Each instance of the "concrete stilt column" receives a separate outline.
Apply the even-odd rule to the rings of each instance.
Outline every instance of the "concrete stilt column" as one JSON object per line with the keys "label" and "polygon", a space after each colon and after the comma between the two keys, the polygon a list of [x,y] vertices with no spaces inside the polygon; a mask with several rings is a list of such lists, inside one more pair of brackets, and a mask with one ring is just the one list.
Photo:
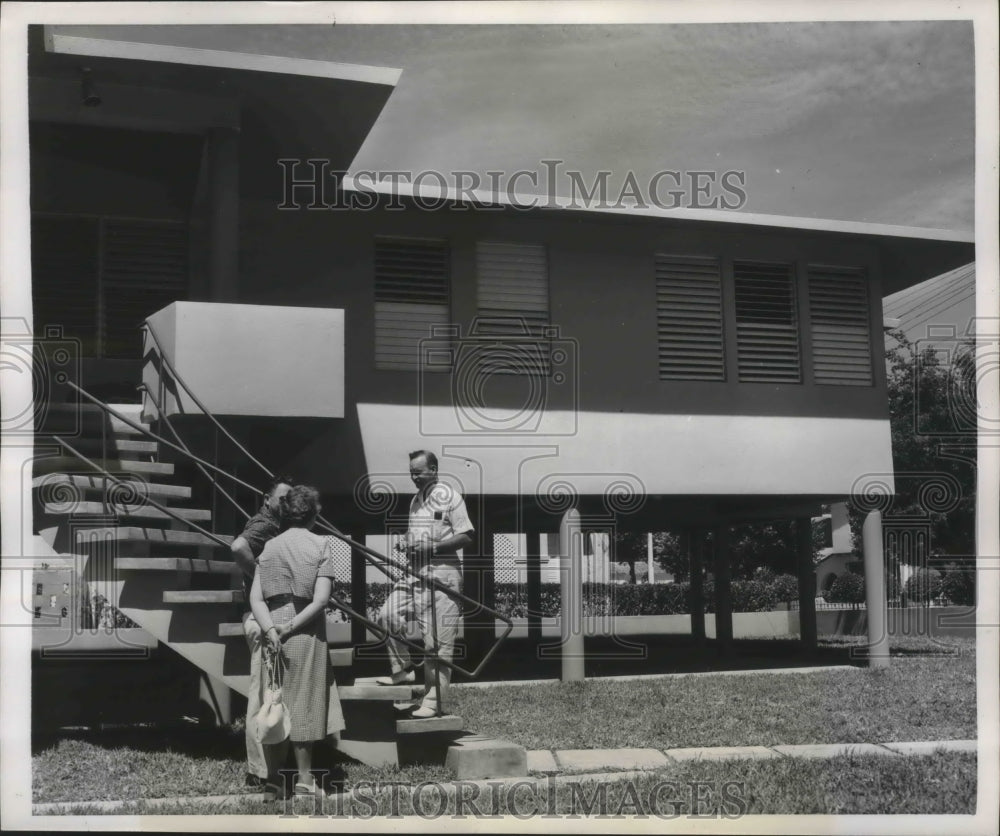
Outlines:
{"label": "concrete stilt column", "polygon": [[799,613],[800,635],[802,644],[808,648],[815,648],[817,644],[817,622],[815,602],[816,592],[815,570],[812,557],[812,522],[810,517],[796,519],[797,563],[797,574],[799,586]]}
{"label": "concrete stilt column", "polygon": [[733,635],[733,620],[732,616],[730,536],[729,529],[726,525],[719,525],[714,532],[714,562],[715,610],[715,624],[716,636],[720,649],[724,652],[731,650]]}
{"label": "concrete stilt column", "polygon": [[581,681],[585,678],[584,655],[584,639],[582,617],[582,536],[580,513],[572,507],[564,513],[560,526],[561,588],[562,681]]}
{"label": "concrete stilt column", "polygon": [[889,647],[887,629],[887,605],[883,550],[882,519],[878,510],[868,513],[863,525],[863,543],[869,653],[869,667],[875,668],[889,667]]}

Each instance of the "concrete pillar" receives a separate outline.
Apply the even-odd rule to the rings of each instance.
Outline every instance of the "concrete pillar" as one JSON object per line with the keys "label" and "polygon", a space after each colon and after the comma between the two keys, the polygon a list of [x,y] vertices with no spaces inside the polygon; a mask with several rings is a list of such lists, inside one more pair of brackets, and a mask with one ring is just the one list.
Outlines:
{"label": "concrete pillar", "polygon": [[868,513],[863,526],[863,543],[869,653],[869,668],[888,668],[889,660],[889,646],[887,630],[887,605],[883,550],[882,519],[878,510]]}
{"label": "concrete pillar", "polygon": [[731,575],[730,534],[728,526],[720,525],[714,529],[714,555],[715,617],[716,639],[723,653],[731,650],[733,635],[732,602],[730,582]]}
{"label": "concrete pillar", "polygon": [[816,592],[816,583],[812,544],[812,518],[804,517],[796,520],[797,566],[797,572],[799,587],[799,610],[800,638],[803,645],[809,648],[815,648],[817,644],[817,623],[815,602]]}
{"label": "concrete pillar", "polygon": [[647,532],[647,582],[652,585],[655,581],[654,572],[654,541],[652,532]]}
{"label": "concrete pillar", "polygon": [[687,529],[682,534],[682,547],[687,554],[690,576],[690,609],[691,633],[693,638],[700,642],[706,639],[705,622],[703,580],[703,565],[702,554],[703,538],[699,536],[697,532]]}
{"label": "concrete pillar", "polygon": [[541,639],[542,634],[541,619],[541,578],[540,535],[539,531],[530,531],[525,533],[526,553],[526,576],[528,619],[528,636],[532,639]]}
{"label": "concrete pillar", "polygon": [[209,186],[209,268],[210,298],[214,301],[236,301],[238,294],[239,210],[239,132],[230,128],[216,128],[209,131],[208,140]]}
{"label": "concrete pillar", "polygon": [[580,513],[572,507],[563,514],[560,527],[561,595],[562,681],[581,681],[585,678],[584,639],[582,617],[582,536]]}

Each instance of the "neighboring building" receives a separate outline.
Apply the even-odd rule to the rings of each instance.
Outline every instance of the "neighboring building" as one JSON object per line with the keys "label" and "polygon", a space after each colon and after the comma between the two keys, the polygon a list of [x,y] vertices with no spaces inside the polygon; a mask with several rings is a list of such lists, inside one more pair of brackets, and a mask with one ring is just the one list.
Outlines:
{"label": "neighboring building", "polygon": [[[393,88],[394,70],[289,62],[288,72],[255,72],[252,57],[230,55],[230,67],[178,63],[191,57],[162,47],[151,61],[129,56],[119,41],[51,39],[48,51],[36,30],[31,55],[33,270],[37,330],[56,322],[84,343],[83,386],[108,400],[123,399],[145,377],[144,418],[158,418],[150,398],[160,396],[195,450],[256,483],[263,479],[243,457],[220,445],[190,396],[164,377],[164,356],[198,396],[272,471],[290,472],[321,489],[326,516],[354,538],[382,545],[403,523],[409,494],[406,453],[421,447],[438,452],[444,477],[460,486],[467,497],[483,554],[466,556],[467,590],[490,603],[491,576],[524,558],[526,583],[549,578],[553,538],[567,509],[576,507],[587,530],[653,530],[716,531],[717,634],[727,640],[727,526],[751,520],[797,519],[806,531],[821,505],[845,500],[873,473],[892,485],[892,462],[882,347],[882,297],[972,260],[972,236],[859,223],[692,210],[662,213],[450,207],[424,212],[408,197],[394,210],[389,197],[355,193],[370,209],[292,208],[288,188],[307,206],[330,180],[304,163],[281,166],[279,160],[331,159],[329,170],[347,170]],[[193,614],[212,595],[183,596],[165,562],[154,580],[139,559],[166,555],[148,536],[134,556],[123,553],[111,585],[126,615],[233,689],[245,686],[236,644],[210,632],[213,616]],[[84,107],[78,94],[81,52],[102,94],[100,107]],[[189,517],[233,534],[240,520],[219,501],[209,519],[192,508]],[[162,608],[126,590],[153,580],[164,586]],[[810,542],[798,565],[806,599],[813,579]],[[160,347],[137,337],[143,318],[150,316]],[[100,529],[123,544],[140,536],[106,524]],[[346,546],[340,554],[346,577],[352,558]],[[595,581],[608,561],[591,561]]]}
{"label": "neighboring building", "polygon": [[891,294],[883,300],[883,313],[886,327],[900,329],[910,342],[926,340],[935,334],[929,328],[947,327],[954,328],[954,336],[960,338],[973,335],[969,328],[975,316],[975,263],[970,263]]}

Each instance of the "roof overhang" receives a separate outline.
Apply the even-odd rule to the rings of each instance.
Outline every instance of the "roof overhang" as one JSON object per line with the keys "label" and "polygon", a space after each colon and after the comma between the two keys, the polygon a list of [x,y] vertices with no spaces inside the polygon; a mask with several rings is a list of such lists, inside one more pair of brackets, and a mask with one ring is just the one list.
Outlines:
{"label": "roof overhang", "polygon": [[733,229],[765,229],[777,232],[793,231],[835,237],[870,240],[876,244],[882,255],[883,295],[887,295],[975,260],[974,233],[965,231],[892,225],[834,219],[787,216],[718,209],[672,208],[649,205],[620,205],[557,195],[518,194],[472,189],[461,189],[436,183],[413,185],[394,172],[391,179],[376,179],[375,172],[357,172],[353,166],[341,181],[346,191],[411,199],[429,205],[453,202],[474,205],[508,207],[520,211],[548,211],[582,213],[589,215],[690,225],[718,226]]}
{"label": "roof overhang", "polygon": [[78,36],[66,33],[57,27],[45,27],[45,45],[47,51],[59,54],[146,61],[241,70],[246,70],[362,82],[382,85],[395,86],[401,74],[401,69],[378,66],[350,64],[284,56],[194,48],[170,45]]}

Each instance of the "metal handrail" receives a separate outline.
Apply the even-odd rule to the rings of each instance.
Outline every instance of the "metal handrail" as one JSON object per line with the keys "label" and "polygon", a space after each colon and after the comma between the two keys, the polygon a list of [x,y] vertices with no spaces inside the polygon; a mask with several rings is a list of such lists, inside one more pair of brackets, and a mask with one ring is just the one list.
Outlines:
{"label": "metal handrail", "polygon": [[[455,600],[470,604],[505,623],[505,628],[476,668],[470,671],[454,663],[436,656],[437,643],[435,634],[433,655],[440,663],[471,677],[475,677],[513,630],[513,620],[431,577],[423,576],[407,563],[398,562],[347,536],[321,515],[316,521],[329,533],[360,553],[371,564],[377,567],[388,577],[392,577],[385,567],[390,566],[416,578],[434,590],[439,591]],[[195,404],[217,429],[269,478],[274,479],[274,474],[248,451],[244,445],[230,433],[206,407],[179,374],[166,356],[153,326],[147,319],[141,326],[150,336],[159,360],[169,373],[172,379],[181,386]],[[337,599],[337,607],[384,638],[390,637],[389,632]],[[247,487],[255,492],[258,490],[225,471],[198,458],[189,452],[167,442],[170,447]],[[394,639],[410,647],[427,653],[426,648],[400,636],[390,636]],[[122,416],[117,416],[141,431],[147,431]]]}
{"label": "metal handrail", "polygon": [[[159,417],[166,425],[176,440],[178,444],[182,446],[186,452],[192,455],[190,449],[184,442],[168,416],[147,384],[142,382],[137,388],[146,392]],[[218,481],[212,478],[206,469],[199,463],[193,462],[204,477],[211,482],[214,488],[226,498],[230,503],[245,519],[249,520],[251,516],[229,493],[219,485]]]}
{"label": "metal handrail", "polygon": [[[104,478],[119,486],[134,490],[134,483],[130,483],[115,477],[102,466],[94,462],[63,439],[57,436],[53,436],[53,440],[81,460],[101,473]],[[148,496],[143,497],[143,504],[149,504],[176,520],[186,524],[223,546],[229,546],[230,544],[215,534],[206,530],[191,520],[185,519],[167,507]],[[129,503],[120,503],[127,510]],[[115,503],[111,503],[113,508]]]}

